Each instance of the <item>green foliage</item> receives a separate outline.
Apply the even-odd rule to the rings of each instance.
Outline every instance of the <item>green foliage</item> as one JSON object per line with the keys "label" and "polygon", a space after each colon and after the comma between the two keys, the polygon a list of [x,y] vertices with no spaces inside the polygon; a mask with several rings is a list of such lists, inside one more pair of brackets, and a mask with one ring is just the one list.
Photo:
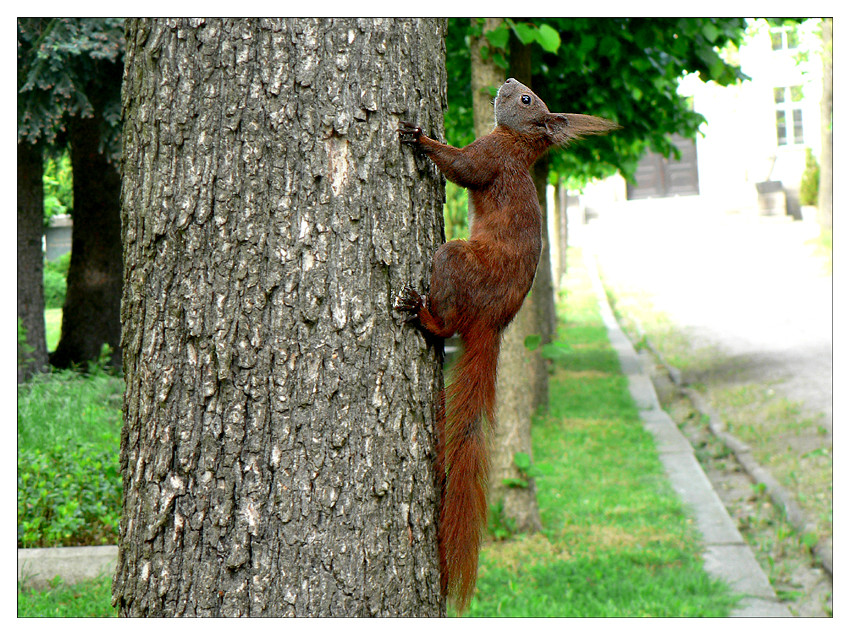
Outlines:
{"label": "green foliage", "polygon": [[462,147],[474,141],[473,102],[471,84],[471,57],[470,53],[471,37],[471,21],[466,18],[450,18],[446,38],[446,61],[448,106],[445,112],[445,132],[448,143],[457,147]]}
{"label": "green foliage", "polygon": [[116,541],[121,502],[121,482],[117,452],[100,450],[84,446],[76,447],[57,442],[46,448],[26,448],[18,451],[17,508],[18,527],[17,532],[18,547],[24,547],[110,544]]}
{"label": "green foliage", "polygon": [[516,534],[516,523],[513,519],[505,516],[503,502],[501,500],[496,503],[489,506],[487,533],[494,541],[504,541],[509,539]]}
{"label": "green foliage", "polygon": [[817,205],[819,190],[820,168],[811,148],[806,147],[805,168],[802,178],[800,188],[800,201],[802,205]]}
{"label": "green foliage", "polygon": [[87,375],[66,371],[39,376],[18,387],[17,528],[19,547],[107,544],[116,541],[122,485],[118,464],[118,453],[121,424],[121,394],[124,382],[93,366]]}
{"label": "green foliage", "polygon": [[120,116],[120,82],[123,69],[122,57],[124,48],[123,18],[17,18],[17,38],[18,140],[27,139],[31,144],[43,139],[49,144],[62,144],[59,138],[65,131],[67,118],[71,116],[90,117],[96,108],[100,109],[110,129],[102,133],[112,154],[117,154]]}
{"label": "green foliage", "polygon": [[448,181],[446,183],[446,202],[444,206],[444,218],[446,239],[448,240],[468,238],[469,233],[468,220],[468,200],[467,195],[463,188]]}
{"label": "green foliage", "polygon": [[527,453],[521,452],[516,452],[513,457],[513,462],[520,474],[520,478],[511,478],[503,479],[503,484],[512,488],[528,488],[532,479],[540,473],[536,466],[532,464],[531,458]]}
{"label": "green foliage", "polygon": [[18,316],[17,321],[17,367],[19,368],[30,365],[33,359],[32,354],[35,349],[27,342],[27,330],[23,323],[22,319]]}
{"label": "green foliage", "polygon": [[571,350],[568,344],[564,342],[559,342],[555,341],[545,345],[541,349],[542,358],[553,361],[564,360],[570,356]]}
{"label": "green foliage", "polygon": [[73,179],[69,152],[65,149],[57,157],[47,156],[44,165],[43,183],[44,187],[44,218],[46,227],[50,218],[56,215],[71,214],[73,206]]}
{"label": "green foliage", "polygon": [[531,22],[519,22],[507,17],[497,28],[483,33],[491,48],[486,54],[492,55],[496,64],[504,69],[509,69],[508,54],[508,46],[511,33],[515,35],[520,42],[525,45],[536,43],[545,51],[556,54],[561,44],[560,34],[548,24],[539,25]]}
{"label": "green foliage", "polygon": [[67,286],[67,277],[70,261],[71,252],[69,252],[52,261],[45,261],[44,272],[43,276],[45,308],[49,309],[56,308],[62,308],[64,304]]}
{"label": "green foliage", "polygon": [[629,179],[633,175],[640,157],[648,148],[668,156],[675,153],[670,138],[674,132],[693,139],[704,118],[691,110],[688,100],[677,93],[679,80],[689,73],[698,73],[703,80],[728,85],[744,78],[739,68],[724,61],[719,49],[729,44],[739,45],[746,26],[744,19],[660,18],[552,19],[547,21],[559,31],[564,42],[557,55],[536,52],[533,67],[536,71],[533,88],[555,110],[595,114],[615,121],[623,127],[610,135],[586,140],[564,152],[552,153],[552,171],[588,179],[606,176],[618,170]]}
{"label": "green foliage", "polygon": [[[688,100],[677,93],[679,81],[686,73],[698,73],[703,80],[727,85],[745,78],[738,67],[723,61],[721,48],[740,45],[746,26],[744,19],[693,18],[542,18],[527,22],[508,21],[487,38],[494,50],[503,51],[511,31],[524,43],[536,42],[541,45],[532,48],[532,87],[553,110],[598,115],[615,121],[623,127],[608,136],[588,138],[564,151],[551,153],[550,160],[552,173],[567,176],[569,187],[577,188],[593,178],[602,178],[619,171],[628,178],[633,176],[640,158],[649,149],[670,156],[675,150],[670,140],[674,132],[693,139],[704,118],[693,111]],[[474,28],[469,20],[449,20],[447,44],[448,93],[447,137],[453,145],[464,145],[472,141],[472,128],[469,58],[470,31]],[[560,43],[555,50],[553,32],[557,33]]]}

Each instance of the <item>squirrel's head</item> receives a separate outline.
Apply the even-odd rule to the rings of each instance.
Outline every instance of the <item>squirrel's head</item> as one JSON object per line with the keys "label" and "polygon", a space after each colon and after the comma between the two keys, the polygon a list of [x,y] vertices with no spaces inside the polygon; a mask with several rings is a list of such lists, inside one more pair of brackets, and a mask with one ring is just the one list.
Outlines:
{"label": "squirrel's head", "polygon": [[495,102],[495,117],[497,126],[502,126],[523,134],[544,138],[551,145],[560,145],[589,134],[604,134],[620,126],[605,119],[589,115],[565,113],[552,113],[541,99],[527,87],[513,78],[509,78],[500,86]]}

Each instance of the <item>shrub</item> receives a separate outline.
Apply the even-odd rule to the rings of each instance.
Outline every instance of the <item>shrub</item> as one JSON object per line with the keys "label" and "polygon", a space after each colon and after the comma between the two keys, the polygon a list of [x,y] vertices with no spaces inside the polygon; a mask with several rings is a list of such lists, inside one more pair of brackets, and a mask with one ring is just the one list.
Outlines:
{"label": "shrub", "polygon": [[70,251],[62,256],[52,261],[45,261],[44,272],[44,292],[45,308],[62,308],[64,304],[67,285],[66,281],[70,260]]}
{"label": "shrub", "polygon": [[117,452],[100,450],[90,446],[70,446],[65,442],[58,442],[47,448],[23,448],[18,451],[17,506],[17,547],[37,547],[110,544],[116,543],[121,504],[121,479]]}
{"label": "shrub", "polygon": [[805,169],[802,178],[800,188],[800,201],[802,205],[817,205],[819,190],[819,166],[810,148],[806,148]]}
{"label": "shrub", "polygon": [[18,316],[17,321],[17,366],[19,369],[32,363],[33,358],[32,355],[35,349],[27,342],[27,330],[23,323],[22,319]]}

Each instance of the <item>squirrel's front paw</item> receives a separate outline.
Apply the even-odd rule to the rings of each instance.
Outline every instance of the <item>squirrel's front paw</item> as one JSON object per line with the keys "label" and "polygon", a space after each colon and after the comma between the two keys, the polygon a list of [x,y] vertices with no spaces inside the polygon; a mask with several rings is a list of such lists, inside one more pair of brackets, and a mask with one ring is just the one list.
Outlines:
{"label": "squirrel's front paw", "polygon": [[399,121],[400,126],[397,130],[400,136],[400,140],[402,143],[415,144],[419,142],[419,139],[422,134],[422,129],[414,124],[409,122]]}
{"label": "squirrel's front paw", "polygon": [[398,311],[410,312],[416,314],[422,306],[422,296],[406,282],[396,296],[393,304],[393,308]]}

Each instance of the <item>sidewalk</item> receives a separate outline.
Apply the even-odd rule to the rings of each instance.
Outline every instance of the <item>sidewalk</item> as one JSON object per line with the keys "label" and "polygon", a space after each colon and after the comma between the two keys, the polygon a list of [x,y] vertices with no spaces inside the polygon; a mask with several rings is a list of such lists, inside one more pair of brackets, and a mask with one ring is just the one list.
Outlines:
{"label": "sidewalk", "polygon": [[655,438],[660,458],[675,490],[692,512],[705,543],[705,568],[708,573],[728,583],[732,590],[744,596],[743,601],[732,617],[791,617],[791,613],[779,601],[767,578],[715,492],[696,458],[692,447],[666,412],[661,409],[655,390],[630,342],[622,332],[612,312],[600,281],[594,255],[585,250],[586,266],[592,280],[603,319],[608,330],[609,339],[620,359],[622,371],[628,378],[630,391],[640,411],[645,427]]}

